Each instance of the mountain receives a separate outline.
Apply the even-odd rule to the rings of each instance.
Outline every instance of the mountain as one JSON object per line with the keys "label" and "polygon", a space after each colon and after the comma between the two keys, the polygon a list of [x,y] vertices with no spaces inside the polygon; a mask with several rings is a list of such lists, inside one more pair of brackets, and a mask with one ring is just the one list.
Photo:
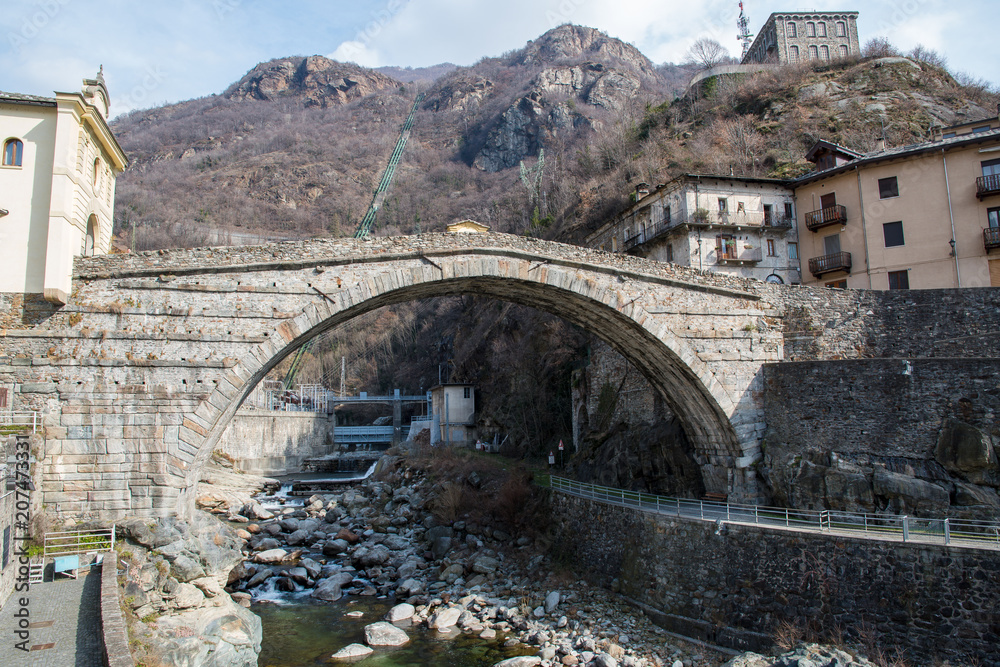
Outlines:
{"label": "mountain", "polygon": [[223,96],[229,99],[272,101],[281,98],[300,98],[305,106],[319,106],[342,105],[362,98],[384,89],[400,86],[400,82],[381,73],[352,64],[333,61],[321,56],[310,56],[278,59],[258,65],[225,92]]}
{"label": "mountain", "polygon": [[429,84],[434,82],[443,76],[455,70],[458,66],[451,63],[442,63],[432,66],[415,68],[411,67],[385,66],[376,68],[377,71],[404,83],[416,83]]}

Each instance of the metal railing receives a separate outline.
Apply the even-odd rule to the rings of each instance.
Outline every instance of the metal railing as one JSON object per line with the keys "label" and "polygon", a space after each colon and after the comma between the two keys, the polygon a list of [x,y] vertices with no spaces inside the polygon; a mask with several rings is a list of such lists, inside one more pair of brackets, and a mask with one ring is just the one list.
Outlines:
{"label": "metal railing", "polygon": [[625,237],[623,233],[618,247],[618,252],[626,252],[638,246],[652,241],[679,227],[686,225],[697,227],[755,227],[767,230],[786,231],[794,228],[794,220],[786,216],[773,215],[768,216],[762,213],[739,213],[733,214],[701,210],[701,212],[685,217],[673,217],[648,224],[637,232]]}
{"label": "metal railing", "polygon": [[990,249],[1000,248],[1000,228],[996,227],[985,228],[983,232],[984,240],[984,246],[986,250],[992,250]]}
{"label": "metal railing", "polygon": [[805,215],[805,223],[807,228],[811,231],[815,231],[823,227],[836,224],[845,225],[847,221],[847,215],[846,208],[842,205],[836,205],[810,212]]}
{"label": "metal railing", "polygon": [[810,510],[734,504],[720,501],[674,498],[583,483],[553,476],[549,479],[551,488],[562,493],[595,501],[663,515],[695,520],[760,526],[765,528],[844,536],[853,536],[889,541],[1000,550],[1000,523],[952,519],[933,519],[895,515],[857,513],[828,510]]}
{"label": "metal railing", "polygon": [[809,270],[814,276],[818,277],[824,274],[839,271],[845,271],[850,272],[852,265],[852,258],[850,252],[840,252],[809,259]]}
{"label": "metal railing", "polygon": [[981,199],[986,196],[1000,194],[1000,174],[993,174],[993,175],[978,177],[977,180],[977,197]]}
{"label": "metal railing", "polygon": [[741,241],[729,241],[722,239],[717,239],[717,261],[722,264],[727,263],[740,263],[759,262],[763,260],[762,250],[759,248],[750,248],[740,247],[746,245]]}
{"label": "metal railing", "polygon": [[38,412],[18,411],[4,411],[0,413],[0,432],[29,431],[34,433],[41,427],[42,421],[41,416]]}
{"label": "metal railing", "polygon": [[44,534],[43,557],[47,559],[62,556],[92,553],[113,550],[116,538],[115,527],[113,526],[109,529],[51,532]]}

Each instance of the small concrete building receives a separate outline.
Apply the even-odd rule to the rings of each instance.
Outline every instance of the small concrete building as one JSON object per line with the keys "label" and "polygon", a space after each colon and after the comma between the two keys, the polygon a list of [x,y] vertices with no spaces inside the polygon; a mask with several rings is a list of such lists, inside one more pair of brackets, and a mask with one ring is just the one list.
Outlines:
{"label": "small concrete building", "polygon": [[793,64],[808,61],[828,61],[860,55],[860,46],[857,28],[858,11],[838,12],[807,12],[773,13],[758,33],[754,41],[743,60],[743,64],[760,63]]}
{"label": "small concrete building", "polygon": [[72,288],[71,279],[74,256],[108,253],[111,247],[116,176],[127,167],[128,160],[107,125],[110,100],[102,72],[93,79],[84,79],[81,93],[56,93],[54,98],[0,92],[0,120],[2,151],[0,162],[0,243],[6,260],[0,265],[0,293],[24,295],[43,294],[47,301],[64,305]]}
{"label": "small concrete building", "polygon": [[459,383],[448,383],[430,388],[433,419],[431,433],[431,444],[460,445],[469,445],[476,441],[475,410],[475,394],[474,385]]}
{"label": "small concrete building", "polygon": [[802,256],[809,264],[803,276],[805,284],[867,289],[919,289],[1000,286],[1000,117],[938,130],[936,140],[859,155],[830,144],[809,154],[820,168],[794,182]]}
{"label": "small concrete building", "polygon": [[778,283],[797,284],[800,280],[793,191],[788,182],[778,179],[731,176],[685,174],[651,191],[644,183],[635,192],[635,203],[586,238],[585,246],[612,252],[624,252],[659,261]]}

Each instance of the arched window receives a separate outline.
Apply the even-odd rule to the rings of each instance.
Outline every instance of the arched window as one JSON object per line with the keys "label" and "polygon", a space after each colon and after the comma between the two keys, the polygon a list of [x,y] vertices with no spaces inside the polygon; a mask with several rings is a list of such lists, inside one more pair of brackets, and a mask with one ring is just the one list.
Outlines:
{"label": "arched window", "polygon": [[836,23],[836,35],[839,37],[846,37],[846,23],[842,21]]}
{"label": "arched window", "polygon": [[795,22],[788,22],[787,25],[786,34],[788,38],[797,38],[797,30]]}
{"label": "arched window", "polygon": [[830,61],[830,54],[829,49],[827,45],[822,45],[820,48],[820,56],[823,61]]}
{"label": "arched window", "polygon": [[849,50],[847,45],[840,45],[839,50],[841,59],[842,58],[847,58],[849,54]]}
{"label": "arched window", "polygon": [[6,141],[4,145],[2,166],[22,166],[23,144],[19,139],[11,138]]}
{"label": "arched window", "polygon": [[818,37],[827,37],[827,26],[825,22],[820,22],[817,24],[818,32]]}
{"label": "arched window", "polygon": [[807,22],[806,29],[807,37],[816,37],[816,24],[813,22]]}
{"label": "arched window", "polygon": [[101,166],[101,162],[99,158],[94,160],[93,167],[93,176],[92,180],[95,193],[100,191]]}
{"label": "arched window", "polygon": [[814,60],[818,59],[818,49],[816,45],[810,45],[809,48],[809,59]]}
{"label": "arched window", "polygon": [[789,52],[789,59],[790,63],[798,63],[800,58],[799,51],[799,47],[796,45],[791,45]]}
{"label": "arched window", "polygon": [[98,229],[98,222],[96,216],[92,214],[88,220],[87,231],[84,244],[84,256],[93,256],[95,253],[95,248]]}

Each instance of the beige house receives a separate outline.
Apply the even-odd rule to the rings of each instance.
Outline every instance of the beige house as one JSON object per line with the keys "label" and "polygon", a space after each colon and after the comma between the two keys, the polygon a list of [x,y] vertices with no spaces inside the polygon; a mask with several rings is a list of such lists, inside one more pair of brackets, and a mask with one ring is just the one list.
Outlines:
{"label": "beige house", "polygon": [[884,289],[913,289],[1000,286],[1000,119],[990,119],[939,130],[934,141],[861,155],[822,141],[808,155],[820,168],[794,182],[804,283],[837,287]]}
{"label": "beige house", "polygon": [[643,183],[637,188],[634,203],[611,221],[588,236],[585,242],[587,246],[611,252],[625,252],[659,261],[778,283],[797,284],[800,280],[793,191],[787,181],[761,178],[686,174],[658,187],[651,192]]}
{"label": "beige house", "polygon": [[475,394],[474,385],[455,383],[438,385],[430,389],[433,419],[431,437],[431,444],[464,445],[474,443],[476,438],[475,417]]}
{"label": "beige house", "polygon": [[75,256],[110,252],[116,176],[128,166],[127,158],[108,127],[109,97],[103,75],[100,71],[94,79],[85,79],[80,93],[57,93],[51,98],[0,92],[0,143],[0,247],[4,248],[5,261],[0,266],[0,293],[43,294],[46,299],[57,304],[65,303],[71,290],[72,263]]}
{"label": "beige house", "polygon": [[829,61],[861,54],[857,26],[858,11],[839,12],[807,12],[773,13],[759,32],[743,60],[743,64],[760,63],[794,64],[807,61]]}

